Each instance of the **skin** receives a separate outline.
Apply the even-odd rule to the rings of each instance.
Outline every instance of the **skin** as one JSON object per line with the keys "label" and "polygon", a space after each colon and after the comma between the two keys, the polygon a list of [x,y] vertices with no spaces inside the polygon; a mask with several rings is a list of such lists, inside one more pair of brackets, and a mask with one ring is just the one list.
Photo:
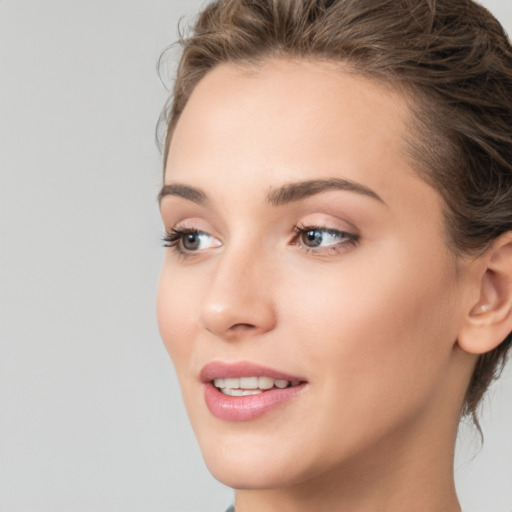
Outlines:
{"label": "skin", "polygon": [[[208,199],[201,205],[194,196],[172,192],[161,198],[161,212],[166,231],[178,227],[204,233],[201,248],[180,253],[175,247],[167,249],[158,294],[158,320],[162,337],[176,368],[188,413],[206,462],[214,477],[236,489],[236,512],[294,510],[363,512],[460,511],[453,483],[453,447],[463,399],[476,358],[457,343],[462,331],[469,341],[468,314],[481,298],[481,278],[489,261],[457,259],[448,248],[443,228],[442,201],[439,194],[417,176],[405,150],[410,114],[406,98],[379,84],[375,84],[330,63],[274,59],[254,68],[224,64],[209,72],[194,89],[174,132],[168,156],[165,184],[181,184],[201,190]],[[298,396],[255,420],[234,423],[213,417],[205,404],[199,372],[210,361],[250,361],[307,378],[308,385]],[[332,189],[278,205],[268,202],[269,192],[295,182],[332,178],[354,182],[370,189],[381,199],[356,191]],[[292,229],[301,224],[321,229],[322,245],[313,250]],[[354,236],[329,236],[325,228]]]}

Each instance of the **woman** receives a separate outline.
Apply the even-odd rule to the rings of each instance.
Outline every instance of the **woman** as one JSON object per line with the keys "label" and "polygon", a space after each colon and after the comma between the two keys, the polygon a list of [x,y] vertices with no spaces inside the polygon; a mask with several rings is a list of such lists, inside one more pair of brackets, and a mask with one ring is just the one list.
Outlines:
{"label": "woman", "polygon": [[236,490],[235,511],[309,510],[450,512],[461,510],[453,483],[453,451],[460,416],[475,416],[480,399],[506,359],[512,323],[512,51],[500,25],[485,9],[467,0],[220,0],[209,5],[199,17],[192,35],[184,40],[184,50],[166,119],[165,174],[160,200],[167,250],[158,293],[158,321],[164,342],[174,362],[191,422],[207,465],[215,477]]}

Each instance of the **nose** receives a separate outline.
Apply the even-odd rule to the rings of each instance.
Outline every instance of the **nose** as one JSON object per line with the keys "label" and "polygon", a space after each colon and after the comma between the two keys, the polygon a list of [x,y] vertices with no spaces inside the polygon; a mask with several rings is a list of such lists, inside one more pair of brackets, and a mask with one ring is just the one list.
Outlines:
{"label": "nose", "polygon": [[243,337],[261,335],[273,329],[276,324],[276,312],[272,298],[273,279],[272,270],[262,257],[258,257],[255,253],[248,253],[244,250],[239,251],[233,250],[220,256],[216,266],[212,271],[212,278],[201,305],[199,320],[201,327],[218,337],[228,340],[234,340]]}

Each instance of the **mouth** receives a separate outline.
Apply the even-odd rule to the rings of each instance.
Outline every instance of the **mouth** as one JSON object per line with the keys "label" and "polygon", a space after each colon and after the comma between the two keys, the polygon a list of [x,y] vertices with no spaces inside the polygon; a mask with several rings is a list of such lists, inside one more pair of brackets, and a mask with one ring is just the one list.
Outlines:
{"label": "mouth", "polygon": [[266,376],[253,376],[251,377],[241,377],[215,378],[212,382],[213,386],[219,391],[225,395],[230,396],[248,396],[260,394],[272,389],[285,389],[291,387],[295,387],[301,384],[301,380],[296,380],[292,381],[284,379],[276,379]]}
{"label": "mouth", "polygon": [[205,401],[208,408],[215,417],[227,421],[245,421],[255,419],[284,404],[296,396],[307,387],[307,380],[298,376],[293,376],[274,369],[246,362],[234,363],[210,362],[201,371],[200,378],[203,383]]}

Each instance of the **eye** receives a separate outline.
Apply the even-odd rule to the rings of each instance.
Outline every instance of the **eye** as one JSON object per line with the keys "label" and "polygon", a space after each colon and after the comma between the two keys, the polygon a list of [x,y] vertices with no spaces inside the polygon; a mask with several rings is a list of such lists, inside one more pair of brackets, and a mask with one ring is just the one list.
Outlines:
{"label": "eye", "polygon": [[219,247],[223,244],[217,239],[211,235],[205,232],[193,229],[186,229],[174,228],[163,237],[164,247],[169,247],[181,254],[185,254],[190,252],[197,252],[211,248]]}
{"label": "eye", "polygon": [[303,225],[294,227],[294,244],[303,246],[305,249],[312,250],[324,248],[335,252],[345,247],[355,245],[359,239],[358,235],[343,231],[317,226],[306,226]]}

